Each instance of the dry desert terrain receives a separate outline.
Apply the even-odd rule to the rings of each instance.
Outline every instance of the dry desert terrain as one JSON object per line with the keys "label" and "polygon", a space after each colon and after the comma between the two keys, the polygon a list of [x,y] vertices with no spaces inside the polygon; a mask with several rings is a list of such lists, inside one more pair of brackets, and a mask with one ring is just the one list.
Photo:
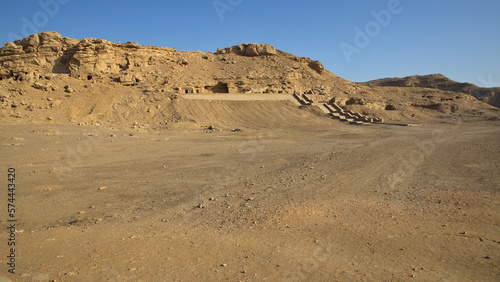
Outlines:
{"label": "dry desert terrain", "polygon": [[[225,119],[242,128],[242,132],[231,132],[227,126],[215,131],[189,128],[160,132],[114,129],[66,124],[26,122],[18,119],[2,119],[0,132],[3,178],[9,166],[17,170],[18,242],[16,275],[7,275],[6,257],[2,256],[2,276],[17,281],[333,281],[498,281],[500,256],[499,200],[500,122],[472,119],[408,127],[380,124],[357,126],[345,124],[283,101],[213,101],[205,104],[220,115],[244,102],[249,110]],[[4,229],[1,236],[6,240],[9,232]],[[269,114],[279,108],[282,115]],[[7,197],[2,197],[1,205],[6,206]]]}

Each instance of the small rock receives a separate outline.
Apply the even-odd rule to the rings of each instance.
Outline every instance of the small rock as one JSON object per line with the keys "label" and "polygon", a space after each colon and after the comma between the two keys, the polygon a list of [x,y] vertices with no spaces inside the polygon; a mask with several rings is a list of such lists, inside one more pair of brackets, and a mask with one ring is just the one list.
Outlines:
{"label": "small rock", "polygon": [[394,105],[390,104],[388,104],[387,106],[386,104],[385,110],[397,110],[397,109]]}
{"label": "small rock", "polygon": [[66,94],[67,93],[73,93],[75,90],[68,85],[66,85],[67,86],[64,86]]}
{"label": "small rock", "polygon": [[107,189],[107,186],[102,186],[97,189],[99,190],[103,190]]}

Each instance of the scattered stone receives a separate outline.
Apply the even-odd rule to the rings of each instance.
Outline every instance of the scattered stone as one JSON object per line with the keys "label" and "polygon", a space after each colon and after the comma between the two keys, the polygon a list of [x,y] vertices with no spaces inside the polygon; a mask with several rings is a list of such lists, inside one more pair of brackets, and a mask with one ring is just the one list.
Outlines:
{"label": "scattered stone", "polygon": [[189,64],[189,62],[185,59],[180,59],[176,62],[178,65],[185,66]]}
{"label": "scattered stone", "polygon": [[366,105],[367,103],[365,99],[361,98],[351,98],[344,103],[347,105]]}
{"label": "scattered stone", "polygon": [[99,191],[104,190],[108,189],[107,188],[107,186],[102,186],[98,188]]}
{"label": "scattered stone", "polygon": [[68,93],[73,93],[75,90],[68,85],[66,85],[65,87],[64,85],[65,92]]}
{"label": "scattered stone", "polygon": [[44,84],[45,83],[39,82],[38,81],[33,84],[32,85],[33,88],[44,91],[53,91],[55,90],[52,85],[53,84],[48,83]]}

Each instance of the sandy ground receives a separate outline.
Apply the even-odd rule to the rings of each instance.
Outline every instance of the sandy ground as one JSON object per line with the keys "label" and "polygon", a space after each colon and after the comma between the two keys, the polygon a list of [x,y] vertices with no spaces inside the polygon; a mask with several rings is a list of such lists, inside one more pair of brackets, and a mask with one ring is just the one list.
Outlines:
{"label": "sandy ground", "polygon": [[265,94],[261,95],[249,94],[210,94],[204,93],[202,94],[182,94],[181,97],[185,99],[192,100],[219,100],[242,101],[273,101],[288,100],[300,105],[296,99],[292,95],[288,94]]}
{"label": "sandy ground", "polygon": [[[193,130],[187,131],[141,132],[69,125],[27,123],[11,119],[2,119],[0,124],[1,182],[6,191],[6,172],[10,166],[17,170],[17,262],[15,275],[7,273],[8,229],[2,228],[0,276],[15,281],[368,281],[500,281],[500,174],[499,121],[457,122],[409,127],[383,125],[351,126],[309,114],[309,119],[304,122],[277,123],[248,129],[241,132]],[[7,195],[0,197],[2,226],[7,227]]]}

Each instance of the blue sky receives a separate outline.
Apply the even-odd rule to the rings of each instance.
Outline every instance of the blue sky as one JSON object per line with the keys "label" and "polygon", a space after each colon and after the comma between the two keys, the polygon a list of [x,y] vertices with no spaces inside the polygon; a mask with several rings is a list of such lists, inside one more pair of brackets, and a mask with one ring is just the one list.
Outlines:
{"label": "blue sky", "polygon": [[6,42],[15,37],[23,37],[35,32],[56,31],[67,37],[76,38],[95,37],[117,42],[136,41],[140,44],[173,47],[180,50],[213,52],[217,49],[243,43],[268,43],[283,51],[321,61],[328,70],[351,81],[365,81],[379,78],[440,73],[460,82],[468,82],[487,87],[500,87],[500,1],[496,0],[339,0],[174,0],[157,1],[147,0],[138,1],[120,0],[22,0],[3,3],[0,13],[0,41]]}

